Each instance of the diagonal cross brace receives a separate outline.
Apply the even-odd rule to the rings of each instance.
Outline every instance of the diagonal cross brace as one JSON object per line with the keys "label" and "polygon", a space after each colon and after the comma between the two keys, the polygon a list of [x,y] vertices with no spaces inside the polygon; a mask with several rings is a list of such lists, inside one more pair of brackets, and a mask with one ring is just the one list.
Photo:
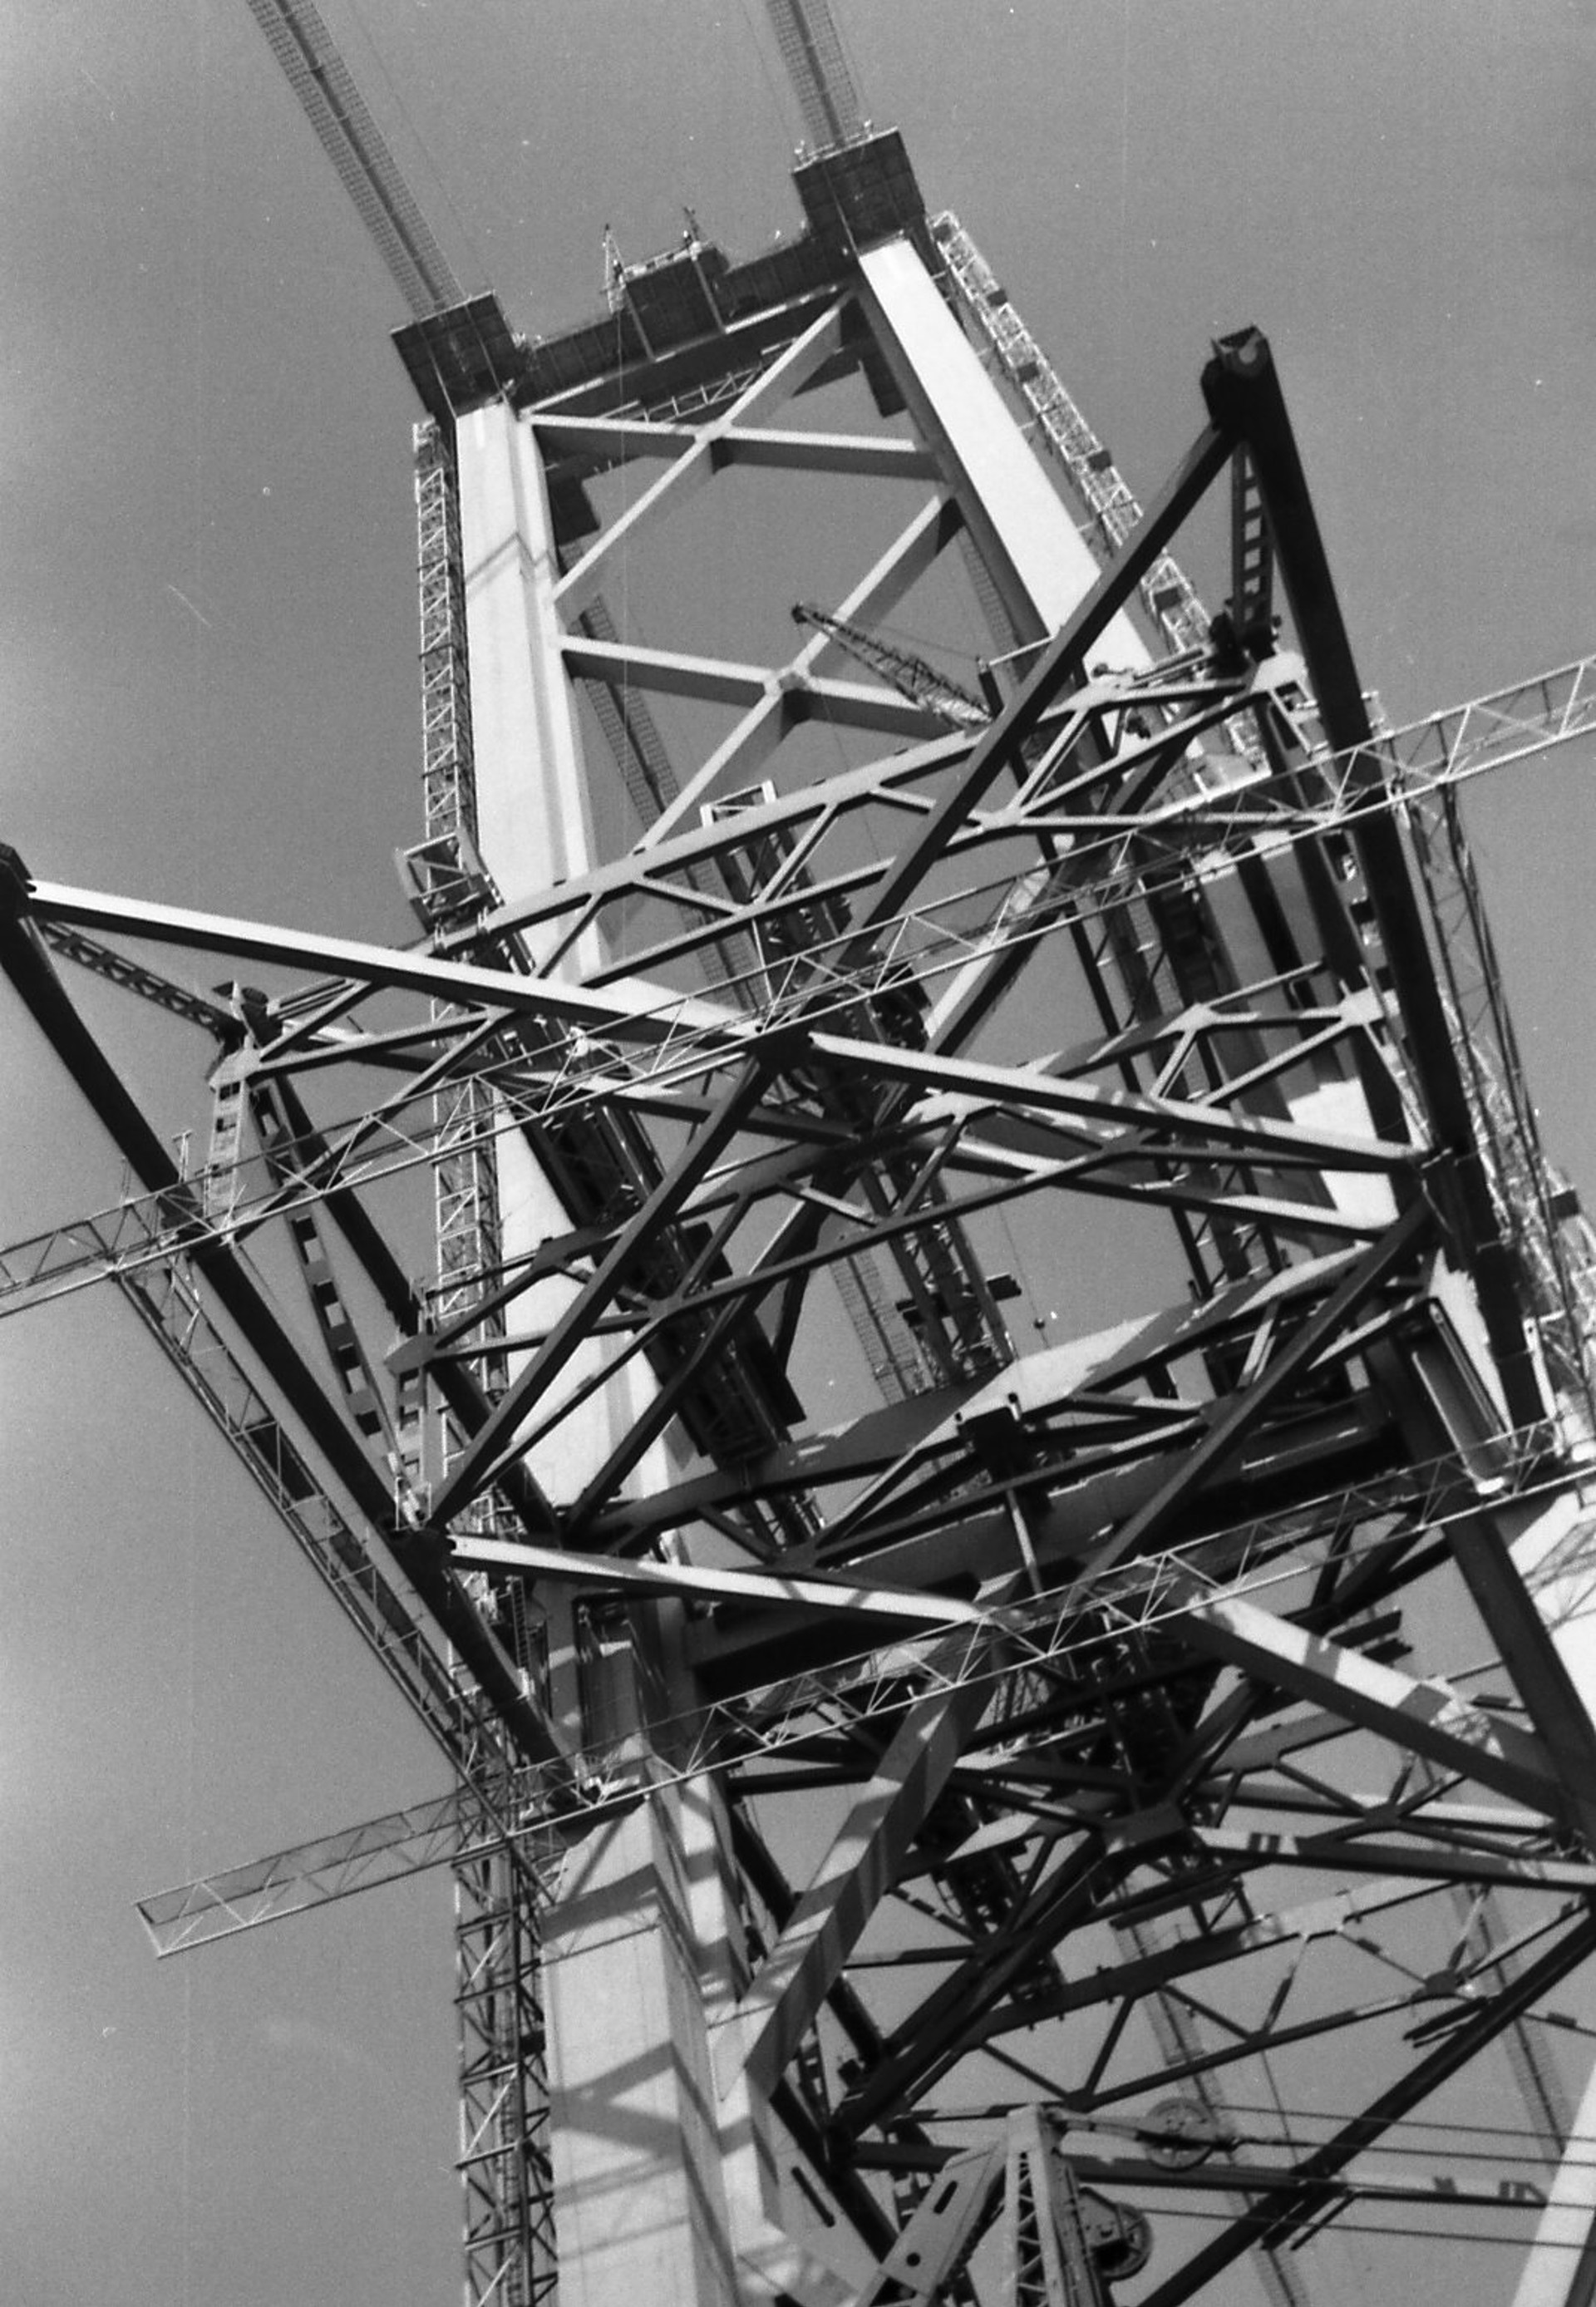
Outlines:
{"label": "diagonal cross brace", "polygon": [[865,934],[845,958],[845,966],[865,949],[871,933],[893,919],[941,857],[948,842],[1038,725],[1056,694],[1081,673],[1088,653],[1229,459],[1229,445],[1212,426],[1204,431],[1128,542],[1124,553],[1100,579],[1047,648],[1017,697],[974,746],[961,771],[897,862],[866,910],[859,927]]}
{"label": "diagonal cross brace", "polygon": [[1414,1149],[1387,1140],[1317,1133],[1216,1102],[1206,1103],[1063,1078],[1039,1067],[984,1064],[943,1053],[863,1042],[823,1030],[812,1033],[814,1051],[833,1063],[904,1085],[931,1101],[945,1101],[948,1116],[1015,1109],[1051,1113],[1096,1125],[1133,1125],[1167,1141],[1153,1149],[1161,1153],[1179,1149],[1180,1139],[1194,1140],[1206,1154],[1219,1144],[1257,1162],[1313,1162],[1328,1169],[1386,1173],[1412,1164]]}
{"label": "diagonal cross brace", "polygon": [[594,1323],[614,1302],[645,1241],[670,1221],[738,1130],[750,1109],[757,1102],[779,1059],[780,1039],[773,1037],[744,1068],[714,1114],[696,1133],[617,1239],[593,1275],[558,1319],[545,1342],[457,1460],[433,1501],[433,1514],[440,1525],[492,1481],[502,1460],[514,1453],[515,1438],[529,1414],[591,1334]]}
{"label": "diagonal cross brace", "polygon": [[1418,1199],[1351,1267],[1318,1311],[1309,1317],[1253,1380],[1224,1402],[1202,1442],[1184,1454],[1174,1471],[1152,1499],[1126,1521],[1093,1559],[1089,1576],[1096,1578],[1132,1553],[1145,1550],[1163,1538],[1209,1475],[1252,1429],[1278,1397],[1303,1375],[1373,1291],[1413,1252],[1433,1222],[1428,1205]]}
{"label": "diagonal cross brace", "polygon": [[722,2033],[715,2050],[715,2075],[723,2097],[742,2074],[761,2096],[774,2088],[897,1874],[991,1696],[984,1679],[923,1700],[909,1711],[869,1782],[861,1789],[782,1933]]}
{"label": "diagonal cross brace", "polygon": [[1551,1757],[1541,1740],[1514,1723],[1465,1701],[1444,1684],[1417,1680],[1239,1597],[1218,1595],[1205,1600],[1197,1581],[1177,1583],[1183,1635],[1193,1643],[1268,1685],[1290,1692],[1434,1762],[1556,1818],[1564,1814],[1567,1797]]}
{"label": "diagonal cross brace", "polygon": [[[404,1533],[394,1527],[389,1486],[342,1412],[323,1389],[251,1274],[228,1244],[216,1239],[197,1242],[190,1254],[197,1274],[289,1408],[335,1479],[396,1556],[429,1611],[498,1711],[516,1745],[529,1759],[564,1768],[566,1748],[539,1704],[532,1698],[453,1579],[423,1553],[403,1548]],[[67,995],[25,914],[26,889],[22,869],[0,874],[0,965],[89,1103],[147,1190],[170,1195],[178,1208],[192,1197],[171,1157]]]}

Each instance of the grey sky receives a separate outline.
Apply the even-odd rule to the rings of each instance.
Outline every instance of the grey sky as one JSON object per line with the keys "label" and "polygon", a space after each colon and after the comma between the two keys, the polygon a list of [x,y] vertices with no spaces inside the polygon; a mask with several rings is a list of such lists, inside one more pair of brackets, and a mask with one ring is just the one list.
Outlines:
{"label": "grey sky", "polygon": [[[119,1306],[94,1296],[0,1329],[7,1550],[0,1672],[0,2298],[57,2307],[114,2294],[122,2307],[363,2307],[455,2294],[447,1885],[383,1892],[157,1971],[130,1908],[135,1893],[438,1788],[442,1771]],[[42,875],[376,937],[408,934],[389,856],[417,827],[408,388],[386,336],[406,316],[240,0],[12,0],[4,124],[4,812],[0,832]],[[903,124],[927,196],[961,214],[1134,485],[1149,493],[1198,424],[1197,372],[1210,334],[1256,320],[1274,339],[1364,674],[1399,721],[1596,648],[1595,8],[1569,0],[836,0],[875,118]],[[605,224],[633,257],[671,242],[691,202],[708,232],[744,253],[796,221],[784,172],[797,128],[755,0],[322,0],[458,270],[494,283],[519,326],[552,330],[597,305]],[[1470,804],[1515,1011],[1552,1152],[1596,1193],[1589,750],[1479,789]],[[21,1024],[7,1013],[4,1238],[115,1198],[119,1175]],[[177,1106],[149,1035],[151,1095]]]}

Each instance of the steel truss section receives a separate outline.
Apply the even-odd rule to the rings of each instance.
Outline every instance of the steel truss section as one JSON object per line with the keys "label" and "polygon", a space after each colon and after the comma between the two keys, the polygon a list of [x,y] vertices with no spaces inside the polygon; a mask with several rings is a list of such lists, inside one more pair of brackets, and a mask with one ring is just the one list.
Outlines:
{"label": "steel truss section", "polygon": [[[525,351],[509,400],[455,394],[418,443],[425,836],[404,863],[425,937],[404,951],[72,888],[5,861],[0,960],[133,1172],[120,1206],[3,1255],[12,1307],[112,1274],[463,1774],[452,1795],[143,1902],[167,1952],[442,1862],[456,1866],[468,2299],[543,2301],[569,2235],[601,2307],[641,2295],[637,2234],[583,2223],[626,2175],[661,2252],[713,2247],[773,2297],[912,2297],[916,2235],[942,2251],[940,2296],[1096,2303],[1155,2234],[1157,2307],[1209,2296],[1250,2250],[1274,2299],[1305,2296],[1312,2234],[1360,2200],[1412,2200],[1368,2160],[1382,2135],[1504,2039],[1549,2120],[1523,2031],[1593,1949],[1587,1237],[1540,1145],[1454,789],[1471,774],[1592,725],[1588,665],[1402,733],[1370,725],[1267,345],[1244,331],[1206,365],[1192,448],[1142,515],[955,221],[909,214],[900,150],[847,119],[799,172],[813,238],[753,284],[699,240],[615,276],[613,325]],[[876,520],[794,645],[788,599],[752,604],[724,650],[643,641],[605,603],[667,632],[681,592],[671,524],[843,488]],[[582,730],[605,734],[639,828],[576,834],[560,881],[477,849],[508,796],[484,617],[526,652],[524,753],[595,793]],[[86,968],[221,1042],[211,1162],[180,1175],[66,991]],[[890,619],[923,599],[974,642],[991,603],[1025,646],[983,672],[984,709],[949,727],[935,667],[905,695]],[[520,605],[472,590],[490,451],[517,459]],[[986,348],[1044,420],[1108,548],[1094,562],[977,356]],[[1229,605],[1208,620],[1173,560],[1212,498],[1229,523]],[[221,1007],[163,973],[174,951],[266,981]],[[1311,2149],[1235,2112],[1267,2102],[1344,2120]],[[875,1382],[838,1316],[862,1272]],[[621,1943],[647,1985],[601,2023]],[[435,1216],[439,1269],[416,1286],[407,1254]],[[838,676],[842,635],[885,681]],[[268,1270],[303,1293],[285,1315],[259,1283]]]}
{"label": "steel truss section", "polygon": [[421,213],[313,0],[247,0],[247,4],[410,309],[419,316],[458,304],[464,293]]}
{"label": "steel truss section", "polygon": [[469,2307],[537,2307],[556,2295],[557,2258],[553,2229],[545,2026],[540,1972],[541,1917],[525,1888],[514,1852],[503,1844],[455,1862],[456,1997],[460,2040],[460,2168],[465,2191],[465,2296]]}
{"label": "steel truss section", "polygon": [[[540,1875],[528,1850],[502,1838],[453,1861],[465,2295],[469,2307],[537,2307],[555,2288],[541,1957]],[[425,924],[434,929],[479,912],[496,894],[480,862],[470,702],[469,651],[457,468],[452,440],[435,422],[417,428],[416,473],[425,844],[405,860]],[[503,1243],[495,1145],[499,1104],[492,1083],[470,1069],[441,1081],[433,1094],[436,1318],[461,1326],[476,1348],[479,1385],[490,1398],[505,1385],[502,1315],[485,1301],[485,1278],[501,1265]],[[420,1488],[448,1476],[466,1446],[459,1405],[437,1419],[415,1374],[397,1386],[396,1416],[403,1427],[408,1478]],[[476,1595],[522,1675],[542,1675],[518,1594],[479,1576]],[[510,1776],[506,1756],[486,1752],[480,1760],[493,1769],[500,1822]]]}

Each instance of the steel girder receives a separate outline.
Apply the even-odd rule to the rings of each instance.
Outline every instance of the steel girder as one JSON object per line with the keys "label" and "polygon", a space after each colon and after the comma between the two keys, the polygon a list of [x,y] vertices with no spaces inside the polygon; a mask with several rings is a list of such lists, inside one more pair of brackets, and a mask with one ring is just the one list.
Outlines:
{"label": "steel girder", "polygon": [[[1142,2120],[1186,2078],[1220,2123],[1238,2070],[1321,2107],[1326,2071],[1367,2095],[1331,2143],[1304,2157],[1269,2139],[1177,2173],[1166,2157],[1070,2166],[1161,2216],[1156,2300],[1196,2297],[1261,2235],[1278,2245],[1359,2200],[1363,2149],[1527,2013],[1592,1951],[1588,1698],[1523,1565],[1581,1550],[1584,1375],[1569,1315],[1583,1271],[1520,1094],[1450,1030],[1471,985],[1500,993],[1460,828],[1432,818],[1417,879],[1403,785],[1437,768],[1370,731],[1266,346],[1231,339],[1205,372],[1206,422],[1147,518],[1028,659],[991,674],[991,725],[953,732],[890,692],[826,676],[824,636],[785,662],[654,648],[581,627],[606,575],[730,475],[923,493],[837,599],[866,625],[948,576],[942,549],[986,519],[945,438],[860,429],[872,315],[846,283],[795,313],[700,423],[649,399],[527,411],[562,519],[563,678],[685,705],[670,739],[694,757],[655,821],[588,873],[505,904],[461,852],[438,867],[455,898],[407,951],[75,890],[9,867],[0,959],[147,1192],[11,1267],[40,1291],[67,1272],[114,1271],[194,1384],[189,1308],[224,1328],[236,1400],[218,1419],[360,1608],[408,1697],[482,1767],[456,1797],[149,1903],[162,1943],[184,1944],[447,1857],[459,1861],[475,2165],[544,2152],[528,2092],[539,2080],[525,1910],[559,1901],[556,1854],[687,1785],[714,1783],[740,1943],[732,2003],[704,2006],[716,2087],[755,2093],[878,2259],[883,2207],[868,2194],[897,2153],[932,2171],[1000,2089],[1087,2123]],[[226,1175],[181,1176],[73,1005],[46,948],[222,1036],[244,1121]],[[1106,639],[1216,485],[1236,470],[1234,564],[1255,569],[1264,521],[1291,628],[1114,663]],[[540,1246],[416,1289],[407,1177],[511,1137],[545,1165],[570,1221]],[[824,1277],[861,1253],[892,1261],[931,1385],[839,1419],[813,1388],[837,1351]],[[675,1666],[637,1729],[618,1740],[539,1687],[526,1614],[547,1602]],[[579,1490],[553,1494],[526,1458],[634,1355],[650,1372],[647,1411]],[[189,997],[142,955],[200,952],[270,977],[250,1011]],[[783,774],[784,748],[819,727],[903,741],[884,757]],[[1004,1326],[997,1212],[1010,1212],[1039,1343],[1021,1351]],[[1485,1942],[1451,1905],[1456,1884],[1500,1886],[1504,1921]],[[276,1315],[255,1275],[288,1273],[273,1232],[296,1248],[304,1316]],[[655,1431],[674,1437],[671,1479],[632,1496],[631,1468]],[[1181,2211],[1199,2185],[1245,2208],[1211,2242]],[[853,397],[835,423],[781,429],[799,390]],[[1133,1284],[1078,1286],[1100,1223]],[[488,2267],[503,2185],[487,2178],[476,2234]],[[448,531],[448,462],[432,460],[427,517]],[[606,476],[656,474],[606,521]],[[1321,2045],[1356,2028],[1359,2061],[1326,2063]],[[804,1857],[817,1796],[838,1823]],[[1174,1253],[1157,1312],[1150,1241]]]}

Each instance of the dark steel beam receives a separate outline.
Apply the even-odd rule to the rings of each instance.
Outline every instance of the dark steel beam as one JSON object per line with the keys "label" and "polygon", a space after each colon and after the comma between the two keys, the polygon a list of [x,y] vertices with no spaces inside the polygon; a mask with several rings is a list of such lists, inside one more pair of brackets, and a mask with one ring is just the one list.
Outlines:
{"label": "dark steel beam", "polygon": [[[197,1243],[190,1254],[193,1264],[338,1479],[374,1530],[382,1533],[429,1610],[491,1699],[511,1737],[528,1759],[563,1765],[565,1749],[447,1570],[406,1541],[395,1521],[388,1484],[368,1456],[358,1435],[324,1391],[230,1248],[213,1239]],[[124,1157],[149,1192],[168,1196],[176,1212],[190,1206],[193,1196],[170,1156],[77,1012],[24,915],[28,887],[25,870],[12,852],[0,855],[0,965]]]}
{"label": "dark steel beam", "polygon": [[1046,648],[1013,701],[976,742],[960,772],[916,836],[897,858],[857,924],[867,934],[894,919],[945,852],[950,839],[1035,731],[1054,697],[1084,673],[1087,654],[1119,612],[1135,595],[1137,586],[1228,461],[1229,445],[1217,429],[1210,427],[1198,437],[1118,557]]}
{"label": "dark steel beam", "polygon": [[[357,1194],[348,1187],[332,1188],[325,1196],[328,1211],[404,1339],[419,1341],[427,1329],[426,1311],[399,1260]],[[485,1424],[492,1408],[485,1392],[462,1362],[441,1362],[433,1368],[433,1384],[465,1435],[476,1434]],[[526,1465],[513,1462],[501,1470],[496,1484],[529,1532],[546,1535],[554,1526],[553,1510]],[[279,1075],[271,1078],[271,1092],[280,1102],[296,1148],[313,1165],[330,1157],[325,1140],[314,1127],[289,1077]],[[390,1368],[402,1367],[402,1360],[391,1354],[387,1359]]]}
{"label": "dark steel beam", "polygon": [[[1544,1417],[1547,1407],[1525,1335],[1511,1248],[1501,1238],[1481,1161],[1470,1106],[1396,822],[1385,811],[1372,811],[1350,828],[1404,1020],[1407,1060],[1424,1101],[1437,1144],[1454,1167],[1463,1248],[1478,1283],[1481,1305],[1514,1423]],[[1383,794],[1384,777],[1345,624],[1270,347],[1257,330],[1223,339],[1203,375],[1203,391],[1214,423],[1248,449],[1328,744],[1354,757],[1354,781]]]}
{"label": "dark steel beam", "polygon": [[1126,1521],[1093,1559],[1089,1574],[1095,1579],[1121,1560],[1154,1545],[1171,1529],[1213,1467],[1231,1454],[1284,1391],[1291,1387],[1340,1334],[1367,1299],[1418,1250],[1434,1222],[1426,1205],[1417,1201],[1390,1227],[1383,1239],[1352,1265],[1316,1313],[1308,1317],[1252,1380],[1219,1406],[1205,1440],[1188,1454],[1155,1497]]}
{"label": "dark steel beam", "polygon": [[1148,2295],[1143,2307],[1180,2307],[1255,2245],[1283,2243],[1325,2208],[1331,2186],[1350,2161],[1464,2066],[1596,1951],[1596,1920],[1587,1911],[1549,1949],[1487,2004],[1472,2010],[1410,2071],[1373,2098],[1367,2108],[1296,2166],[1293,2189],[1266,2212],[1231,2225]]}

